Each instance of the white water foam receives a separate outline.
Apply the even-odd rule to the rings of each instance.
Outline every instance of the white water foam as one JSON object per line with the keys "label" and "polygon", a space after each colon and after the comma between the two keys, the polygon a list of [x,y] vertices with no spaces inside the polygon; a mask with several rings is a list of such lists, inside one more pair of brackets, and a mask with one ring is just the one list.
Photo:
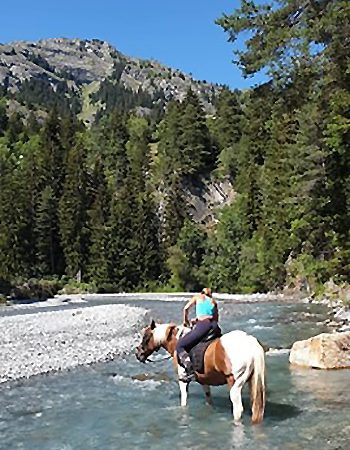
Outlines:
{"label": "white water foam", "polygon": [[290,353],[290,349],[284,348],[282,349],[271,349],[265,353],[267,354],[265,355],[283,355],[288,354]]}

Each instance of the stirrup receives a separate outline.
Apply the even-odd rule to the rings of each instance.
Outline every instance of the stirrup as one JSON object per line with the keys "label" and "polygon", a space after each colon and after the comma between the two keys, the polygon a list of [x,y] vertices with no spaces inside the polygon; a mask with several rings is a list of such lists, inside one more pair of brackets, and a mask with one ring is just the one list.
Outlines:
{"label": "stirrup", "polygon": [[179,377],[179,381],[185,382],[186,383],[190,383],[192,381],[196,381],[197,379],[197,378],[194,372],[193,373],[187,374],[187,373]]}
{"label": "stirrup", "polygon": [[188,354],[187,353],[183,353],[178,355],[178,361],[181,366],[187,371],[189,366],[191,365],[191,360]]}

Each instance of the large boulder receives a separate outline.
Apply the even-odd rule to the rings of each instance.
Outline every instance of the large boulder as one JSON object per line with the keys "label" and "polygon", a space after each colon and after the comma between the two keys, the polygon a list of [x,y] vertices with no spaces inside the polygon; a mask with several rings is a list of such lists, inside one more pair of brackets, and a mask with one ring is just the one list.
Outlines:
{"label": "large boulder", "polygon": [[342,333],[323,333],[306,340],[295,342],[292,347],[289,358],[289,362],[294,365],[323,369],[329,369],[350,368],[350,332],[346,332]]}

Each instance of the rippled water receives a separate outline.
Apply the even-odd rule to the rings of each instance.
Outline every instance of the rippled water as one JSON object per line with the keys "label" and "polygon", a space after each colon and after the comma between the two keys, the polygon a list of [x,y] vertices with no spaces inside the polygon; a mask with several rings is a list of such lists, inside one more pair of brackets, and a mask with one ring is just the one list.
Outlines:
{"label": "rippled water", "polygon": [[[35,377],[26,381],[0,385],[0,450],[24,449],[28,450],[157,449],[206,449],[210,448],[231,449],[344,449],[350,446],[350,413],[349,370],[330,371],[304,370],[289,367],[287,351],[281,351],[267,356],[267,403],[265,420],[262,425],[252,427],[250,420],[248,391],[244,393],[245,410],[241,426],[232,424],[231,407],[226,386],[212,389],[214,407],[205,406],[202,387],[191,383],[188,408],[180,408],[177,385],[170,360],[162,360],[166,353],[157,354],[156,363],[143,365],[137,361],[132,353],[110,363],[75,369],[71,372]],[[253,334],[271,347],[288,348],[295,340],[305,338],[326,330],[323,324],[325,309],[314,305],[302,305],[267,303],[244,303],[220,302],[221,324],[224,331],[239,328]],[[160,321],[170,322],[181,318],[182,302],[127,301],[132,304],[149,310],[147,321],[151,316]],[[115,304],[121,301],[109,300]]]}

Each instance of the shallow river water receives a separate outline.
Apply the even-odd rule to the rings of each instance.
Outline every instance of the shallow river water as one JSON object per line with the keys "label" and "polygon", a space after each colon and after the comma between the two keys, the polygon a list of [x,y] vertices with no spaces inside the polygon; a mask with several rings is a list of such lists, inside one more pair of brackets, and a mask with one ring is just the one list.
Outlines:
{"label": "shallow river water", "polygon": [[[108,363],[79,368],[66,372],[34,377],[25,381],[0,384],[0,450],[48,450],[181,449],[290,449],[350,449],[350,370],[328,371],[298,369],[288,366],[288,350],[281,350],[267,355],[267,397],[266,414],[263,424],[253,427],[250,422],[249,395],[247,387],[243,392],[245,409],[241,425],[233,425],[230,400],[226,386],[212,388],[213,407],[206,406],[202,389],[198,384],[191,383],[188,408],[180,408],[178,389],[171,362],[162,359],[167,355],[161,351],[154,358],[156,362],[144,365],[138,362],[130,348],[130,354]],[[327,330],[323,324],[326,311],[324,307],[306,304],[285,304],[273,302],[247,303],[220,301],[221,323],[223,331],[242,329],[254,335],[270,347],[286,349],[295,341]],[[145,324],[151,317],[163,322],[180,321],[183,301],[128,300],[127,303],[144,308]],[[121,299],[104,298],[103,303],[122,303]],[[30,306],[22,312],[32,313]],[[87,307],[98,303],[90,301]]]}

